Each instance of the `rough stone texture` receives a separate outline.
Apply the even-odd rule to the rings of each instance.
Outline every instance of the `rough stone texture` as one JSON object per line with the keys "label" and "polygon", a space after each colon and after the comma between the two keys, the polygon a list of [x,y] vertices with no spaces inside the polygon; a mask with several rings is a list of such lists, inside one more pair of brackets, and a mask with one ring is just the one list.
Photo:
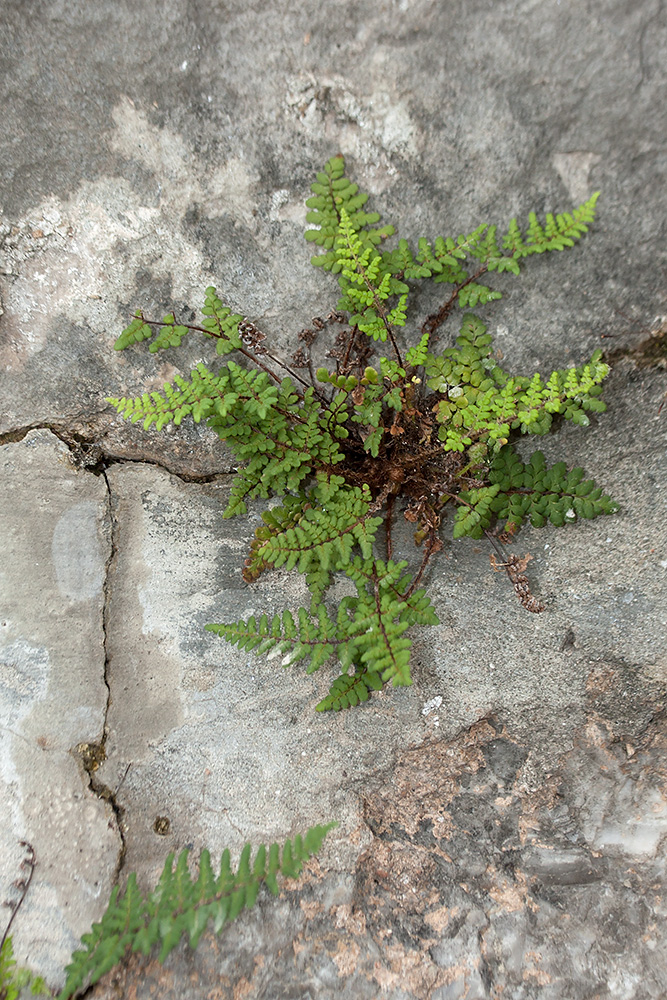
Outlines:
{"label": "rough stone texture", "polygon": [[153,387],[202,356],[196,343],[174,358],[110,354],[108,345],[137,305],[156,315],[173,308],[186,317],[211,281],[280,344],[322,310],[322,276],[313,272],[303,243],[303,199],[315,169],[340,149],[383,213],[406,237],[468,230],[482,220],[505,221],[515,214],[568,207],[599,187],[604,192],[595,241],[558,261],[534,260],[510,298],[487,313],[500,328],[499,345],[514,364],[527,367],[579,360],[610,333],[618,347],[665,311],[663,274],[664,164],[661,143],[665,82],[659,56],[665,18],[659,0],[578,3],[543,0],[434,4],[426,0],[387,3],[297,4],[200,3],[194,16],[184,0],[169,0],[156,10],[131,4],[46,3],[38,16],[20,0],[5,4],[3,119],[6,152],[0,164],[0,202],[5,243],[0,290],[5,306],[0,389],[9,401],[0,420],[0,432],[39,422],[64,424],[115,454],[156,459],[179,473],[228,471],[229,459],[200,444],[202,435],[186,431],[194,452],[188,459],[179,434],[158,439],[119,427],[102,398]]}
{"label": "rough stone texture", "polygon": [[[659,997],[665,942],[660,930],[667,808],[664,787],[665,620],[662,510],[650,497],[665,490],[664,434],[658,413],[660,378],[625,364],[611,378],[608,395],[619,425],[603,420],[585,434],[565,431],[544,446],[574,464],[584,461],[622,503],[620,515],[577,528],[526,533],[525,544],[535,555],[530,572],[549,608],[542,616],[528,616],[514,599],[504,576],[491,574],[485,548],[470,541],[448,546],[429,579],[443,625],[418,636],[414,688],[381,693],[363,711],[318,716],[311,709],[328,682],[292,669],[290,677],[201,633],[203,622],[277,611],[289,586],[295,607],[302,596],[286,574],[275,573],[250,586],[240,585],[237,563],[250,538],[220,518],[227,481],[196,486],[141,465],[115,465],[108,472],[117,528],[108,622],[112,703],[103,782],[114,788],[130,760],[133,765],[117,797],[125,816],[128,870],[138,869],[145,887],[158,875],[166,849],[234,846],[337,816],[343,823],[322,851],[319,888],[305,888],[279,916],[246,917],[243,929],[189,957],[187,949],[162,972],[149,963],[120,980],[140,996],[198,996],[206,983],[225,982],[221,996],[271,997],[277,980],[289,995],[335,996],[344,984],[348,996],[432,997],[494,996],[587,997],[605,983],[608,998]],[[642,490],[632,477],[636,453],[642,454]],[[158,815],[171,821],[167,837],[154,832]],[[191,993],[183,993],[184,970],[194,977]]]}
{"label": "rough stone texture", "polygon": [[[111,701],[108,716],[107,759],[98,772],[106,785],[115,788],[131,763],[118,797],[126,828],[126,870],[138,870],[146,888],[162,869],[166,852],[190,844],[219,853],[226,845],[238,849],[248,840],[276,839],[336,816],[350,830],[360,823],[358,798],[349,784],[380,764],[388,767],[394,749],[423,735],[416,689],[395,703],[390,697],[380,698],[365,712],[323,716],[314,713],[314,705],[328,690],[331,674],[307,678],[303,669],[282,670],[279,660],[268,664],[204,631],[204,624],[282,610],[286,591],[294,607],[307,602],[307,590],[293,574],[275,572],[251,587],[243,584],[239,569],[252,534],[249,523],[222,521],[228,491],[227,479],[202,486],[186,483],[143,464],[112,465],[108,473],[116,529],[107,626]],[[335,865],[349,865],[358,852],[358,845],[349,845],[346,834],[336,845]],[[169,819],[169,835],[158,835],[154,829],[158,817]],[[380,728],[386,736],[379,747],[374,735]]]}
{"label": "rough stone texture", "polygon": [[[14,623],[2,649],[2,757],[9,782],[1,844],[4,893],[15,877],[20,838],[34,842],[40,866],[14,932],[18,954],[56,984],[74,937],[100,912],[120,864],[148,887],[169,850],[281,837],[336,815],[342,822],[308,875],[279,902],[268,900],[193,955],[179,947],[165,966],[136,964],[93,992],[97,996],[361,997],[542,1000],[641,1000],[665,996],[664,867],[665,496],[664,261],[665,12],[661,0],[508,0],[261,3],[167,0],[159,5],[6,1],[0,14],[0,255],[0,453],[3,499],[14,490],[2,519],[2,620]],[[224,522],[219,515],[233,459],[199,427],[158,435],[117,421],[103,397],[152,389],[205,356],[200,341],[156,358],[140,348],[114,355],[111,344],[133,308],[190,317],[210,282],[286,351],[290,335],[336,303],[335,284],[309,268],[301,208],[315,169],[340,150],[376,208],[407,237],[455,232],[535,210],[565,209],[602,189],[594,235],[570,253],[527,261],[522,280],[501,279],[505,297],[484,310],[508,367],[523,371],[578,362],[602,343],[617,360],[605,394],[611,411],[585,432],[571,427],[540,443],[549,457],[584,465],[622,504],[620,515],[564,530],[527,531],[519,545],[533,554],[529,577],[548,607],[543,616],[528,616],[515,602],[504,575],[490,573],[487,550],[471,541],[447,546],[429,580],[443,625],[417,635],[413,688],[376,697],[362,710],[337,716],[314,715],[328,680],[238,654],[200,629],[205,622],[300,602],[300,581],[279,573],[247,588],[237,572],[252,521]],[[416,296],[421,317],[439,300],[434,289]],[[166,836],[154,832],[157,816],[170,820]]]}
{"label": "rough stone texture", "polygon": [[75,469],[68,449],[48,431],[36,431],[19,443],[5,445],[0,452],[0,514],[3,554],[0,576],[2,607],[0,626],[0,814],[0,865],[3,893],[14,899],[8,888],[20,874],[21,840],[28,840],[35,849],[38,868],[13,933],[18,953],[28,952],[31,962],[56,982],[78,939],[105,908],[110,880],[115,877],[122,843],[113,810],[91,791],[82,763],[85,746],[101,739],[107,700],[103,621],[105,579],[110,549],[108,498],[104,480]]}
{"label": "rough stone texture", "polygon": [[201,997],[214,982],[219,998],[318,997],[407,998],[450,1000],[507,996],[559,1000],[564,997],[663,998],[667,948],[663,930],[665,860],[659,846],[667,830],[667,730],[663,712],[636,739],[620,726],[615,732],[597,717],[594,706],[599,680],[591,677],[590,718],[570,750],[560,756],[557,768],[533,790],[525,772],[531,748],[510,738],[503,724],[493,717],[481,720],[455,740],[427,741],[398,755],[392,769],[380,771],[361,792],[365,822],[374,836],[349,877],[331,876],[314,865],[298,891],[230,929],[222,940],[206,937],[195,954],[167,960],[166,966],[136,961],[92,994],[100,1000],[130,993],[139,1000]]}

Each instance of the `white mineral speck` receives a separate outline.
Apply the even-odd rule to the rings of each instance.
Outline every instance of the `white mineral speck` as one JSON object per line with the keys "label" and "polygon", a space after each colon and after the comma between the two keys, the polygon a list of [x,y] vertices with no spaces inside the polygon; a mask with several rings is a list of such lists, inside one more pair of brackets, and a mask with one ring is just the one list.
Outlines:
{"label": "white mineral speck", "polygon": [[436,696],[423,704],[422,711],[422,715],[427,716],[433,711],[437,709],[441,706],[443,700],[441,696]]}

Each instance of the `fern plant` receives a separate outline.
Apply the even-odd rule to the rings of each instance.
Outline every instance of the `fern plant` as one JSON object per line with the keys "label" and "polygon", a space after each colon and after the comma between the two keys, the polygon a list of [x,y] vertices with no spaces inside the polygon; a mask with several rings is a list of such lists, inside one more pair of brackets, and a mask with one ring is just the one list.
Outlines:
{"label": "fern plant", "polygon": [[[602,382],[609,370],[598,351],[583,365],[552,372],[548,377],[511,375],[497,364],[485,323],[470,310],[502,296],[482,279],[494,272],[519,275],[525,257],[573,247],[594,219],[597,193],[572,212],[539,219],[532,212],[525,230],[512,220],[504,233],[486,224],[467,234],[419,240],[415,249],[402,238],[392,250],[384,247],[394,230],[365,208],[368,196],[346,177],[343,157],[337,156],[316,176],[308,206],[306,239],[321,249],[311,263],[337,277],[341,295],[335,310],[298,334],[299,347],[287,362],[270,353],[263,332],[220,300],[214,287],[207,289],[201,325],[178,323],[172,313],[155,322],[139,311],[114,345],[119,351],[146,339],[152,352],[179,346],[193,330],[204,335],[227,360],[213,370],[202,364],[159,392],[109,400],[124,418],[160,429],[187,418],[205,422],[236,455],[239,465],[224,517],[246,514],[248,501],[278,497],[279,505],[268,507],[255,531],[242,574],[249,584],[271,567],[303,572],[312,596],[308,608],[206,627],[241,649],[284,654],[284,665],[305,661],[309,673],[336,657],[342,670],[317,710],[349,708],[386,684],[410,685],[410,628],[439,623],[422,583],[431,558],[442,548],[440,530],[451,509],[454,537],[488,538],[495,549],[494,568],[504,568],[527,611],[544,610],[529,588],[523,559],[502,549],[523,524],[561,526],[615,511],[617,505],[578,468],[569,471],[562,462],[548,468],[539,450],[524,464],[513,446],[523,434],[546,435],[556,419],[584,426],[603,409]],[[426,279],[449,287],[443,306],[405,337],[410,287]],[[392,526],[399,515],[415,526],[415,542],[422,554],[415,568],[393,557]],[[465,310],[454,346],[438,347],[439,329],[457,307]],[[353,592],[332,608],[326,593],[336,574],[348,576]]]}
{"label": "fern plant", "polygon": [[51,996],[42,977],[34,975],[30,969],[18,967],[14,957],[12,937],[8,935],[2,941],[0,948],[0,1000],[18,1000],[28,990],[31,996]]}
{"label": "fern plant", "polygon": [[169,854],[156,888],[145,897],[139,890],[134,873],[130,875],[124,893],[115,886],[103,917],[82,939],[83,948],[74,952],[66,970],[66,983],[57,1000],[68,1000],[81,990],[90,987],[131,953],[149,954],[155,946],[160,946],[159,959],[162,963],[184,935],[193,950],[210,923],[215,933],[255,904],[260,887],[264,884],[275,895],[279,893],[278,877],[297,878],[306,860],[318,852],[327,834],[337,823],[310,828],[304,836],[298,835],[282,845],[260,846],[253,856],[250,843],[243,848],[236,871],[231,868],[229,850],[223,851],[218,874],[213,871],[208,850],[201,852],[196,880],[190,873],[188,851],[184,850],[174,865],[174,854]]}
{"label": "fern plant", "polygon": [[[299,876],[306,861],[319,851],[326,836],[337,822],[310,828],[305,834],[286,840],[281,848],[276,842],[269,847],[259,846],[253,857],[251,845],[245,844],[235,872],[231,866],[229,850],[223,851],[218,874],[213,871],[208,850],[201,851],[196,880],[191,876],[189,850],[182,851],[175,865],[173,853],[168,856],[157,886],[145,897],[138,888],[135,873],[130,874],[124,893],[114,886],[104,915],[81,940],[83,947],[74,952],[65,970],[66,982],[56,1000],[67,1000],[87,990],[131,953],[148,954],[158,945],[161,963],[185,935],[191,948],[195,948],[210,923],[215,933],[255,904],[261,886],[265,884],[274,896],[280,892],[278,877],[293,879]],[[18,902],[8,902],[11,915],[0,942],[0,1000],[19,1000],[28,989],[32,996],[53,996],[42,977],[25,968],[19,968],[14,957],[12,939],[9,931],[29,888],[36,862],[33,848],[26,842],[21,842],[28,854],[20,866],[29,874],[13,883],[21,893]]]}

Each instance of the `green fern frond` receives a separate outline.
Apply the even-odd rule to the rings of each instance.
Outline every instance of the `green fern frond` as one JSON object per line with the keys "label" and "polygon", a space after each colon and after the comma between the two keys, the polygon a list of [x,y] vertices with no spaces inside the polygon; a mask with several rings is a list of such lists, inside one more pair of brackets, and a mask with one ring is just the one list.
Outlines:
{"label": "green fern frond", "polygon": [[212,624],[205,627],[240,648],[254,651],[257,655],[285,653],[284,665],[291,665],[302,660],[308,661],[307,672],[312,674],[334,653],[345,670],[353,665],[371,669],[382,677],[383,683],[391,680],[394,685],[410,684],[409,660],[411,643],[404,634],[410,626],[438,624],[438,620],[424,590],[418,590],[408,596],[410,577],[403,574],[407,563],[384,562],[357,556],[344,566],[344,572],[356,585],[357,597],[347,596],[341,600],[335,622],[321,603],[314,607],[312,614],[302,608],[297,612],[297,622],[288,610],[269,621],[267,615],[229,624]]}
{"label": "green fern frond", "polygon": [[219,299],[215,287],[211,286],[206,289],[205,303],[202,311],[204,316],[203,327],[208,331],[209,335],[216,338],[216,353],[223,355],[240,348],[242,344],[239,328],[239,324],[243,319],[242,315],[232,313],[230,308]]}
{"label": "green fern frond", "polygon": [[496,225],[491,225],[486,230],[482,237],[482,233],[476,240],[470,242],[470,247],[469,252],[471,256],[485,263],[502,256],[501,252],[496,241]]}
{"label": "green fern frond", "polygon": [[434,276],[435,283],[448,283],[462,286],[458,293],[460,308],[473,308],[477,305],[501,298],[501,293],[470,280],[470,275],[462,263],[468,257],[478,261],[482,271],[520,273],[518,260],[531,254],[570,248],[584,234],[595,216],[595,205],[600,192],[596,193],[572,213],[556,215],[548,214],[542,227],[534,213],[530,213],[527,231],[523,235],[515,219],[511,220],[499,247],[496,236],[497,226],[480,226],[470,234],[456,239],[439,237],[433,245],[421,238],[415,262],[406,243],[391,259],[392,263],[403,264],[405,278]]}
{"label": "green fern frond", "polygon": [[383,256],[383,263],[388,267],[392,274],[400,276],[408,280],[430,277],[433,272],[441,270],[441,265],[428,252],[426,241],[419,240],[419,252],[416,259],[413,255],[406,239],[400,239],[397,248],[392,251],[384,251]]}
{"label": "green fern frond", "polygon": [[[139,309],[135,314],[133,319],[117,339],[114,346],[115,350],[124,350],[132,344],[151,339],[155,333],[155,328],[159,327],[158,335],[148,348],[151,353],[181,345],[182,341],[194,327],[176,323],[174,314],[167,314],[163,319],[161,324],[147,322]],[[240,314],[232,314],[230,308],[224,305],[217,295],[215,287],[206,288],[205,304],[202,311],[204,316],[203,325],[201,331],[216,339],[216,350],[218,354],[226,354],[243,347],[238,327],[243,318]]]}
{"label": "green fern frond", "polygon": [[483,487],[468,491],[462,491],[459,496],[461,505],[456,512],[453,533],[454,538],[466,536],[479,539],[490,526],[493,518],[492,502],[498,493],[500,488],[497,484],[489,487]]}
{"label": "green fern frond", "polygon": [[[500,298],[500,292],[485,283],[495,272],[520,274],[520,261],[529,255],[572,248],[594,218],[597,194],[573,211],[540,219],[531,212],[524,230],[512,218],[505,232],[485,224],[457,237],[419,238],[416,254],[404,238],[393,249],[381,246],[394,228],[379,226],[380,216],[366,211],[367,196],[346,177],[343,157],[331,158],[311,188],[306,239],[323,250],[312,262],[336,276],[341,292],[338,309],[299,334],[302,345],[287,365],[259,345],[265,337],[222,302],[213,287],[207,289],[203,326],[178,326],[172,314],[156,324],[138,313],[119,339],[119,347],[151,338],[156,327],[161,329],[150,350],[173,346],[191,329],[215,339],[220,355],[237,350],[256,367],[250,371],[228,360],[216,374],[201,365],[190,376],[140,398],[111,400],[125,418],[159,428],[186,418],[205,422],[233,451],[239,464],[224,517],[246,512],[249,499],[279,497],[282,503],[261,515],[242,573],[251,584],[269,567],[303,572],[312,597],[309,609],[206,627],[240,648],[282,658],[285,666],[302,660],[310,673],[335,656],[343,671],[317,709],[342,709],[365,700],[377,684],[410,684],[410,627],[438,623],[425,591],[416,588],[431,557],[441,546],[438,534],[445,506],[455,502],[454,536],[480,538],[499,521],[510,535],[525,522],[562,524],[615,511],[615,504],[578,470],[541,466],[538,452],[525,467],[511,449],[511,442],[523,434],[546,435],[556,416],[586,427],[592,414],[603,413],[602,383],[609,370],[598,350],[586,364],[550,373],[513,376],[496,362],[487,326],[473,312],[465,312],[455,344],[435,353],[436,332],[456,307],[471,310]],[[453,286],[438,311],[427,318],[403,357],[399,334],[408,324],[409,283],[428,279]],[[415,525],[415,541],[424,554],[413,581],[392,558],[391,525],[398,509]],[[530,595],[522,559],[511,556],[502,564],[527,611],[543,610]],[[330,613],[324,599],[337,573],[346,576],[355,587]],[[343,325],[334,341],[311,348],[328,322]],[[373,358],[368,339],[391,344],[393,356]],[[278,364],[291,377],[281,380],[269,365]],[[385,561],[376,558],[379,545],[384,545]]]}
{"label": "green fern frond", "polygon": [[358,556],[345,572],[356,584],[358,593],[351,620],[351,633],[343,656],[339,655],[344,667],[356,663],[378,672],[384,682],[391,681],[394,686],[402,686],[411,684],[409,661],[412,642],[403,634],[412,626],[418,624],[437,624],[438,620],[424,591],[416,591],[409,600],[405,595],[410,583],[410,577],[403,575],[407,562],[362,561]]}
{"label": "green fern frond", "polygon": [[556,216],[547,213],[544,225],[539,222],[535,213],[530,213],[528,228],[523,238],[514,219],[512,221],[503,242],[504,248],[512,250],[512,255],[516,259],[535,253],[541,253],[549,251],[558,251],[574,246],[574,242],[580,238],[588,229],[588,225],[594,221],[596,204],[600,191],[595,193],[571,213],[563,213]]}
{"label": "green fern frond", "polygon": [[375,228],[380,219],[379,213],[368,213],[362,210],[369,196],[360,192],[357,185],[352,183],[344,174],[345,166],[343,157],[334,157],[326,164],[323,172],[318,173],[316,181],[311,187],[314,196],[306,201],[306,205],[310,210],[306,217],[308,222],[319,228],[306,231],[305,238],[328,251],[311,259],[315,266],[337,273],[341,268],[334,249],[342,217],[346,214],[351,232],[359,235],[359,239],[363,247],[376,246],[395,231],[392,225]]}
{"label": "green fern frond", "polygon": [[438,252],[444,250],[444,242],[439,245],[436,239],[435,249],[424,237],[418,239],[418,252],[415,260],[429,273],[424,274],[424,278],[443,272],[443,267],[442,254]]}
{"label": "green fern frond", "polygon": [[462,451],[475,442],[491,443],[496,451],[506,444],[512,431],[537,434],[548,433],[555,413],[584,427],[590,422],[587,412],[602,412],[607,408],[599,397],[602,391],[601,383],[609,372],[609,367],[601,361],[601,351],[595,351],[589,362],[582,366],[553,372],[545,384],[538,373],[531,378],[511,377],[490,359],[490,338],[483,323],[470,313],[465,317],[456,348],[447,349],[439,356],[428,355],[425,367],[429,387],[444,395],[434,408],[440,427],[439,436],[446,451]]}
{"label": "green fern frond", "polygon": [[483,305],[490,301],[496,300],[502,297],[500,292],[492,289],[485,285],[475,282],[468,282],[458,293],[458,300],[460,308],[474,308],[478,305]]}
{"label": "green fern frond", "polygon": [[303,505],[299,518],[279,532],[271,535],[256,551],[258,558],[278,568],[294,569],[306,574],[318,566],[327,573],[342,568],[349,562],[353,548],[358,545],[364,558],[369,559],[372,553],[374,537],[383,519],[379,517],[369,517],[368,513],[372,498],[368,487],[354,487],[347,485],[342,477],[334,476],[327,478],[321,473],[317,486],[309,492],[307,502]]}
{"label": "green fern frond", "polygon": [[175,318],[173,314],[169,314],[163,318],[163,324],[160,329],[158,335],[149,346],[149,352],[156,353],[161,350],[180,346],[184,337],[188,335],[189,331],[188,327],[182,325],[176,324]]}
{"label": "green fern frond", "polygon": [[169,854],[157,887],[146,897],[138,890],[135,874],[130,874],[124,894],[115,888],[101,921],[82,937],[83,948],[75,952],[66,970],[66,983],[57,1000],[68,1000],[81,989],[92,986],[130,952],[139,952],[147,956],[155,946],[160,945],[159,959],[162,963],[184,935],[193,949],[209,924],[215,933],[255,903],[260,886],[264,883],[274,895],[279,891],[277,875],[293,879],[300,874],[305,861],[318,852],[326,835],[337,823],[312,827],[305,835],[286,841],[281,850],[278,844],[258,848],[253,860],[249,843],[242,851],[236,873],[231,867],[229,851],[223,852],[218,876],[213,871],[208,850],[201,851],[197,878],[193,879],[189,867],[190,852],[183,850],[174,866],[174,854]]}
{"label": "green fern frond", "polygon": [[466,259],[478,246],[487,227],[483,225],[467,235],[460,235],[456,240],[450,237],[437,237],[432,247],[426,240],[420,240],[418,258],[422,262],[434,273],[434,283],[449,283],[457,285],[464,285],[469,279],[469,272],[461,265]]}
{"label": "green fern frond", "polygon": [[[213,375],[202,363],[193,371],[189,380],[176,376],[173,385],[166,383],[163,388],[163,394],[156,391],[132,399],[111,397],[107,399],[122,417],[135,423],[142,420],[146,431],[153,423],[159,431],[172,422],[177,426],[189,415],[198,423],[203,419],[207,419],[217,411],[225,414],[233,407],[255,399],[255,395],[249,392],[239,398],[236,388],[233,370],[230,363],[224,367],[218,375]],[[277,391],[275,386],[269,384],[267,376],[262,372],[249,373],[257,380],[256,391],[264,392],[263,401],[264,408],[277,400]]]}
{"label": "green fern frond", "polygon": [[425,364],[428,356],[429,333],[424,333],[421,338],[418,344],[408,350],[406,357],[407,364],[417,368]]}
{"label": "green fern frond", "polygon": [[279,403],[288,407],[296,401],[291,381],[286,378],[279,389],[263,371],[242,369],[233,362],[228,362],[215,376],[201,363],[191,374],[190,381],[176,375],[174,382],[178,389],[167,383],[163,386],[164,395],[156,391],[131,399],[107,398],[122,417],[134,423],[142,420],[146,430],[154,423],[160,431],[171,422],[178,426],[185,417],[191,416],[196,423],[206,418],[214,427],[231,426],[241,418],[266,420]]}
{"label": "green fern frond", "polygon": [[115,342],[114,349],[118,351],[123,350],[135,343],[139,343],[143,341],[152,338],[154,334],[154,330],[145,320],[141,311],[137,310],[134,315],[133,319],[128,326],[124,329]]}
{"label": "green fern frond", "polygon": [[339,284],[343,293],[338,304],[339,310],[351,312],[351,322],[373,339],[383,341],[387,339],[389,325],[405,325],[404,297],[389,317],[383,303],[392,296],[398,294],[405,296],[409,287],[394,277],[382,256],[377,253],[373,244],[364,244],[345,209],[341,208],[335,244],[336,263],[331,269],[339,275]]}
{"label": "green fern frond", "polygon": [[505,522],[501,530],[514,534],[527,519],[535,527],[542,527],[549,521],[557,527],[575,523],[580,518],[588,519],[616,512],[619,506],[590,479],[584,479],[584,470],[578,467],[568,471],[563,461],[547,468],[543,453],[536,451],[525,465],[511,446],[507,444],[496,454],[489,475],[491,486],[459,493],[461,505],[455,515],[454,538],[468,536],[479,539],[495,520]]}
{"label": "green fern frond", "polygon": [[345,672],[334,680],[326,697],[316,705],[316,711],[338,711],[353,707],[368,700],[371,692],[381,690],[383,682],[378,672],[371,670],[364,666],[357,666],[353,673]]}
{"label": "green fern frond", "polygon": [[19,967],[14,957],[12,937],[9,935],[4,938],[0,947],[0,999],[5,1000],[19,1000],[21,995],[25,996],[24,990],[29,990],[30,994],[34,996],[42,995],[47,996],[52,996],[42,977],[36,976],[28,969]]}
{"label": "green fern frond", "polygon": [[258,621],[253,615],[247,620],[227,624],[221,623],[207,625],[206,630],[214,633],[241,649],[253,651],[258,655],[286,653],[284,665],[288,666],[306,659],[308,673],[313,673],[335,653],[338,645],[346,640],[339,636],[337,623],[331,619],[324,605],[319,604],[312,615],[304,608],[298,609],[296,621],[289,610],[285,610],[282,615],[275,615],[271,621],[263,614]]}
{"label": "green fern frond", "polygon": [[270,539],[297,525],[305,510],[310,504],[310,499],[302,492],[299,496],[285,495],[282,507],[274,507],[262,513],[262,523],[257,528],[251,544],[248,556],[244,563],[243,578],[248,583],[254,582],[269,566],[263,554],[263,550]]}
{"label": "green fern frond", "polygon": [[147,430],[154,422],[158,431],[171,422],[177,425],[188,415],[198,422],[203,419],[233,451],[240,462],[247,463],[239,472],[232,486],[231,497],[225,516],[246,512],[246,500],[257,497],[268,497],[272,491],[280,495],[286,491],[297,491],[314,466],[331,467],[344,459],[336,439],[348,434],[335,420],[329,429],[326,412],[322,413],[312,388],[300,400],[289,377],[277,387],[265,372],[244,369],[230,361],[214,376],[202,363],[191,374],[190,381],[176,376],[174,386],[164,385],[164,394],[155,392],[133,399],[108,399],[123,417],[134,422],[141,420]]}
{"label": "green fern frond", "polygon": [[446,349],[439,355],[428,354],[425,363],[425,373],[428,387],[438,392],[449,393],[452,388],[465,384],[477,388],[483,387],[490,388],[494,385],[500,385],[508,377],[491,359],[492,347],[492,337],[486,333],[486,325],[473,314],[467,313],[463,318],[456,347]]}
{"label": "green fern frond", "polygon": [[511,446],[506,446],[495,456],[489,475],[490,481],[499,487],[493,503],[495,516],[500,520],[506,520],[504,530],[516,531],[527,518],[535,528],[543,526],[547,520],[557,526],[574,523],[580,518],[587,519],[616,512],[619,506],[598,487],[592,479],[584,479],[584,470],[578,466],[569,471],[565,463],[559,462],[550,467],[546,465],[543,452],[534,452],[528,463],[524,464]]}
{"label": "green fern frond", "polygon": [[264,419],[250,418],[222,422],[215,417],[209,422],[245,465],[236,476],[232,486],[230,501],[224,516],[230,517],[237,513],[246,513],[246,500],[257,497],[268,498],[271,492],[280,496],[287,492],[298,492],[307,477],[318,467],[331,468],[345,459],[337,441],[339,425],[333,423],[330,431],[311,390],[307,390],[301,406],[293,412],[294,399],[289,396],[289,386],[286,398],[279,398],[277,406],[268,411]]}

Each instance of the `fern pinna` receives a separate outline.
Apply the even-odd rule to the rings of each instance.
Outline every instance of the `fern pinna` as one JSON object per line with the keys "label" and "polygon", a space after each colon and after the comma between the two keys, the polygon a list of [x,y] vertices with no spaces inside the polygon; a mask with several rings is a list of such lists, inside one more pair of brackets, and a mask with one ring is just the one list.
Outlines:
{"label": "fern pinna", "polygon": [[[524,576],[525,559],[507,554],[502,547],[524,523],[563,525],[613,512],[617,505],[577,468],[569,472],[562,462],[548,468],[539,450],[524,464],[513,446],[522,434],[546,435],[556,418],[587,426],[591,415],[604,411],[600,386],[609,370],[597,350],[586,364],[542,375],[512,376],[498,365],[485,323],[471,311],[464,312],[454,346],[438,348],[438,330],[456,309],[470,310],[502,296],[482,279],[495,272],[519,275],[526,256],[571,248],[593,222],[597,193],[574,211],[540,220],[532,212],[525,230],[512,220],[504,233],[484,224],[468,234],[419,240],[415,249],[402,238],[392,250],[383,248],[395,230],[365,208],[368,197],[345,176],[342,156],[329,161],[312,186],[306,239],[321,248],[312,264],[336,276],[342,293],[335,310],[298,334],[300,345],[288,362],[271,355],[262,331],[224,304],[213,287],[207,290],[201,325],[179,324],[171,313],[158,323],[138,313],[116,343],[117,350],[147,339],[152,352],[176,346],[193,330],[214,342],[218,355],[237,355],[212,371],[201,363],[190,376],[135,399],[110,399],[122,417],[161,429],[186,417],[205,422],[233,450],[239,462],[225,517],[247,513],[247,501],[279,497],[281,503],[264,511],[242,573],[249,584],[270,567],[303,572],[311,592],[310,607],[206,628],[242,649],[283,654],[285,666],[304,660],[310,673],[335,656],[342,671],[317,709],[342,709],[358,704],[386,683],[410,685],[410,628],[439,622],[422,584],[429,561],[441,549],[440,529],[451,507],[454,537],[488,538],[526,610],[542,611]],[[450,286],[443,306],[412,333],[412,345],[404,349],[409,290],[423,279]],[[413,524],[421,558],[413,569],[393,558],[392,526],[397,515]],[[334,607],[325,598],[335,574],[347,575],[354,590]]]}

